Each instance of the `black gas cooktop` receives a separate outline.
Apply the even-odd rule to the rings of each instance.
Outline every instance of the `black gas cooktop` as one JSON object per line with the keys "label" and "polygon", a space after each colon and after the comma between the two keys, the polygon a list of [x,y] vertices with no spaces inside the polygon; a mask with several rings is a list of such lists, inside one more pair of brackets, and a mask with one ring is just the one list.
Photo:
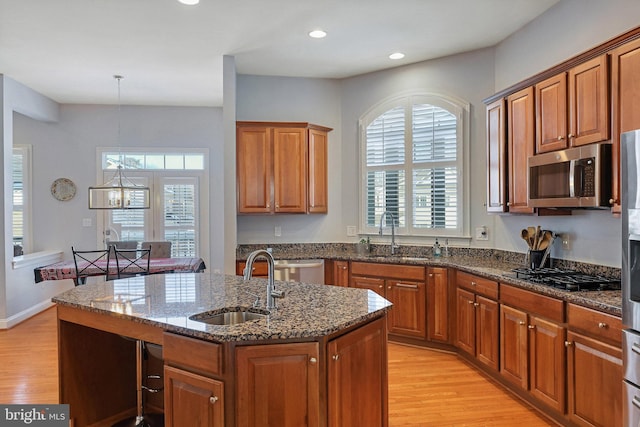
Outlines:
{"label": "black gas cooktop", "polygon": [[620,279],[598,275],[591,275],[572,270],[556,268],[545,268],[532,270],[528,268],[519,268],[511,270],[516,274],[517,278],[567,291],[606,290],[620,290]]}

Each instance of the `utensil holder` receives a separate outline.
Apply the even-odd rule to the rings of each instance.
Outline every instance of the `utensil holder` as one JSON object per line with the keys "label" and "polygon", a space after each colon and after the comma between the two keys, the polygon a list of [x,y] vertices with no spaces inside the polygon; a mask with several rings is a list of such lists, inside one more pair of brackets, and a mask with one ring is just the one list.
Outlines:
{"label": "utensil holder", "polygon": [[544,263],[546,265],[541,265],[546,251],[544,250],[529,250],[529,267],[534,270],[551,266],[550,265],[550,258],[547,257]]}

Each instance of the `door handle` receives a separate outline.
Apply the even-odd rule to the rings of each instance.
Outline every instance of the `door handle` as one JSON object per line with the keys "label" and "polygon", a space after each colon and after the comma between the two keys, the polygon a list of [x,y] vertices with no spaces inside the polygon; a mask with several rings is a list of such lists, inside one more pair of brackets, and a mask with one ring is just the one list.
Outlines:
{"label": "door handle", "polygon": [[418,289],[418,285],[405,284],[401,283],[396,283],[395,286],[397,287],[413,289]]}

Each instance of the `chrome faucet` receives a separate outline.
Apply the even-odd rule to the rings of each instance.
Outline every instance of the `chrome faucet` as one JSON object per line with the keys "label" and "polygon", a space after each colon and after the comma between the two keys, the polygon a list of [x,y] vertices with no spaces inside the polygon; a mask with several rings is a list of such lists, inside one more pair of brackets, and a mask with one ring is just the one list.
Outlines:
{"label": "chrome faucet", "polygon": [[391,255],[395,255],[395,249],[400,248],[395,242],[395,218],[393,213],[387,210],[380,216],[380,224],[379,235],[383,236],[383,225],[386,216],[390,217],[391,221]]}
{"label": "chrome faucet", "polygon": [[284,291],[278,291],[275,289],[274,276],[275,264],[273,256],[271,253],[265,250],[256,250],[249,255],[247,259],[244,271],[244,281],[247,281],[251,279],[252,275],[254,261],[258,258],[265,258],[268,265],[268,281],[266,295],[266,309],[269,310],[277,308],[276,298],[284,298]]}

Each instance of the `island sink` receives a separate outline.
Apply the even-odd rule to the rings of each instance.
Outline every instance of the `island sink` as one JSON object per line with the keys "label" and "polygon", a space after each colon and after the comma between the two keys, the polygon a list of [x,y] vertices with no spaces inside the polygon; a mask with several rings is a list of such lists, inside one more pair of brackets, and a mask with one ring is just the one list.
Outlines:
{"label": "island sink", "polygon": [[208,312],[196,314],[189,317],[188,319],[214,325],[233,325],[243,323],[249,321],[265,319],[270,314],[267,310],[249,309],[234,309],[228,310],[224,309],[222,310],[217,310],[214,312]]}

